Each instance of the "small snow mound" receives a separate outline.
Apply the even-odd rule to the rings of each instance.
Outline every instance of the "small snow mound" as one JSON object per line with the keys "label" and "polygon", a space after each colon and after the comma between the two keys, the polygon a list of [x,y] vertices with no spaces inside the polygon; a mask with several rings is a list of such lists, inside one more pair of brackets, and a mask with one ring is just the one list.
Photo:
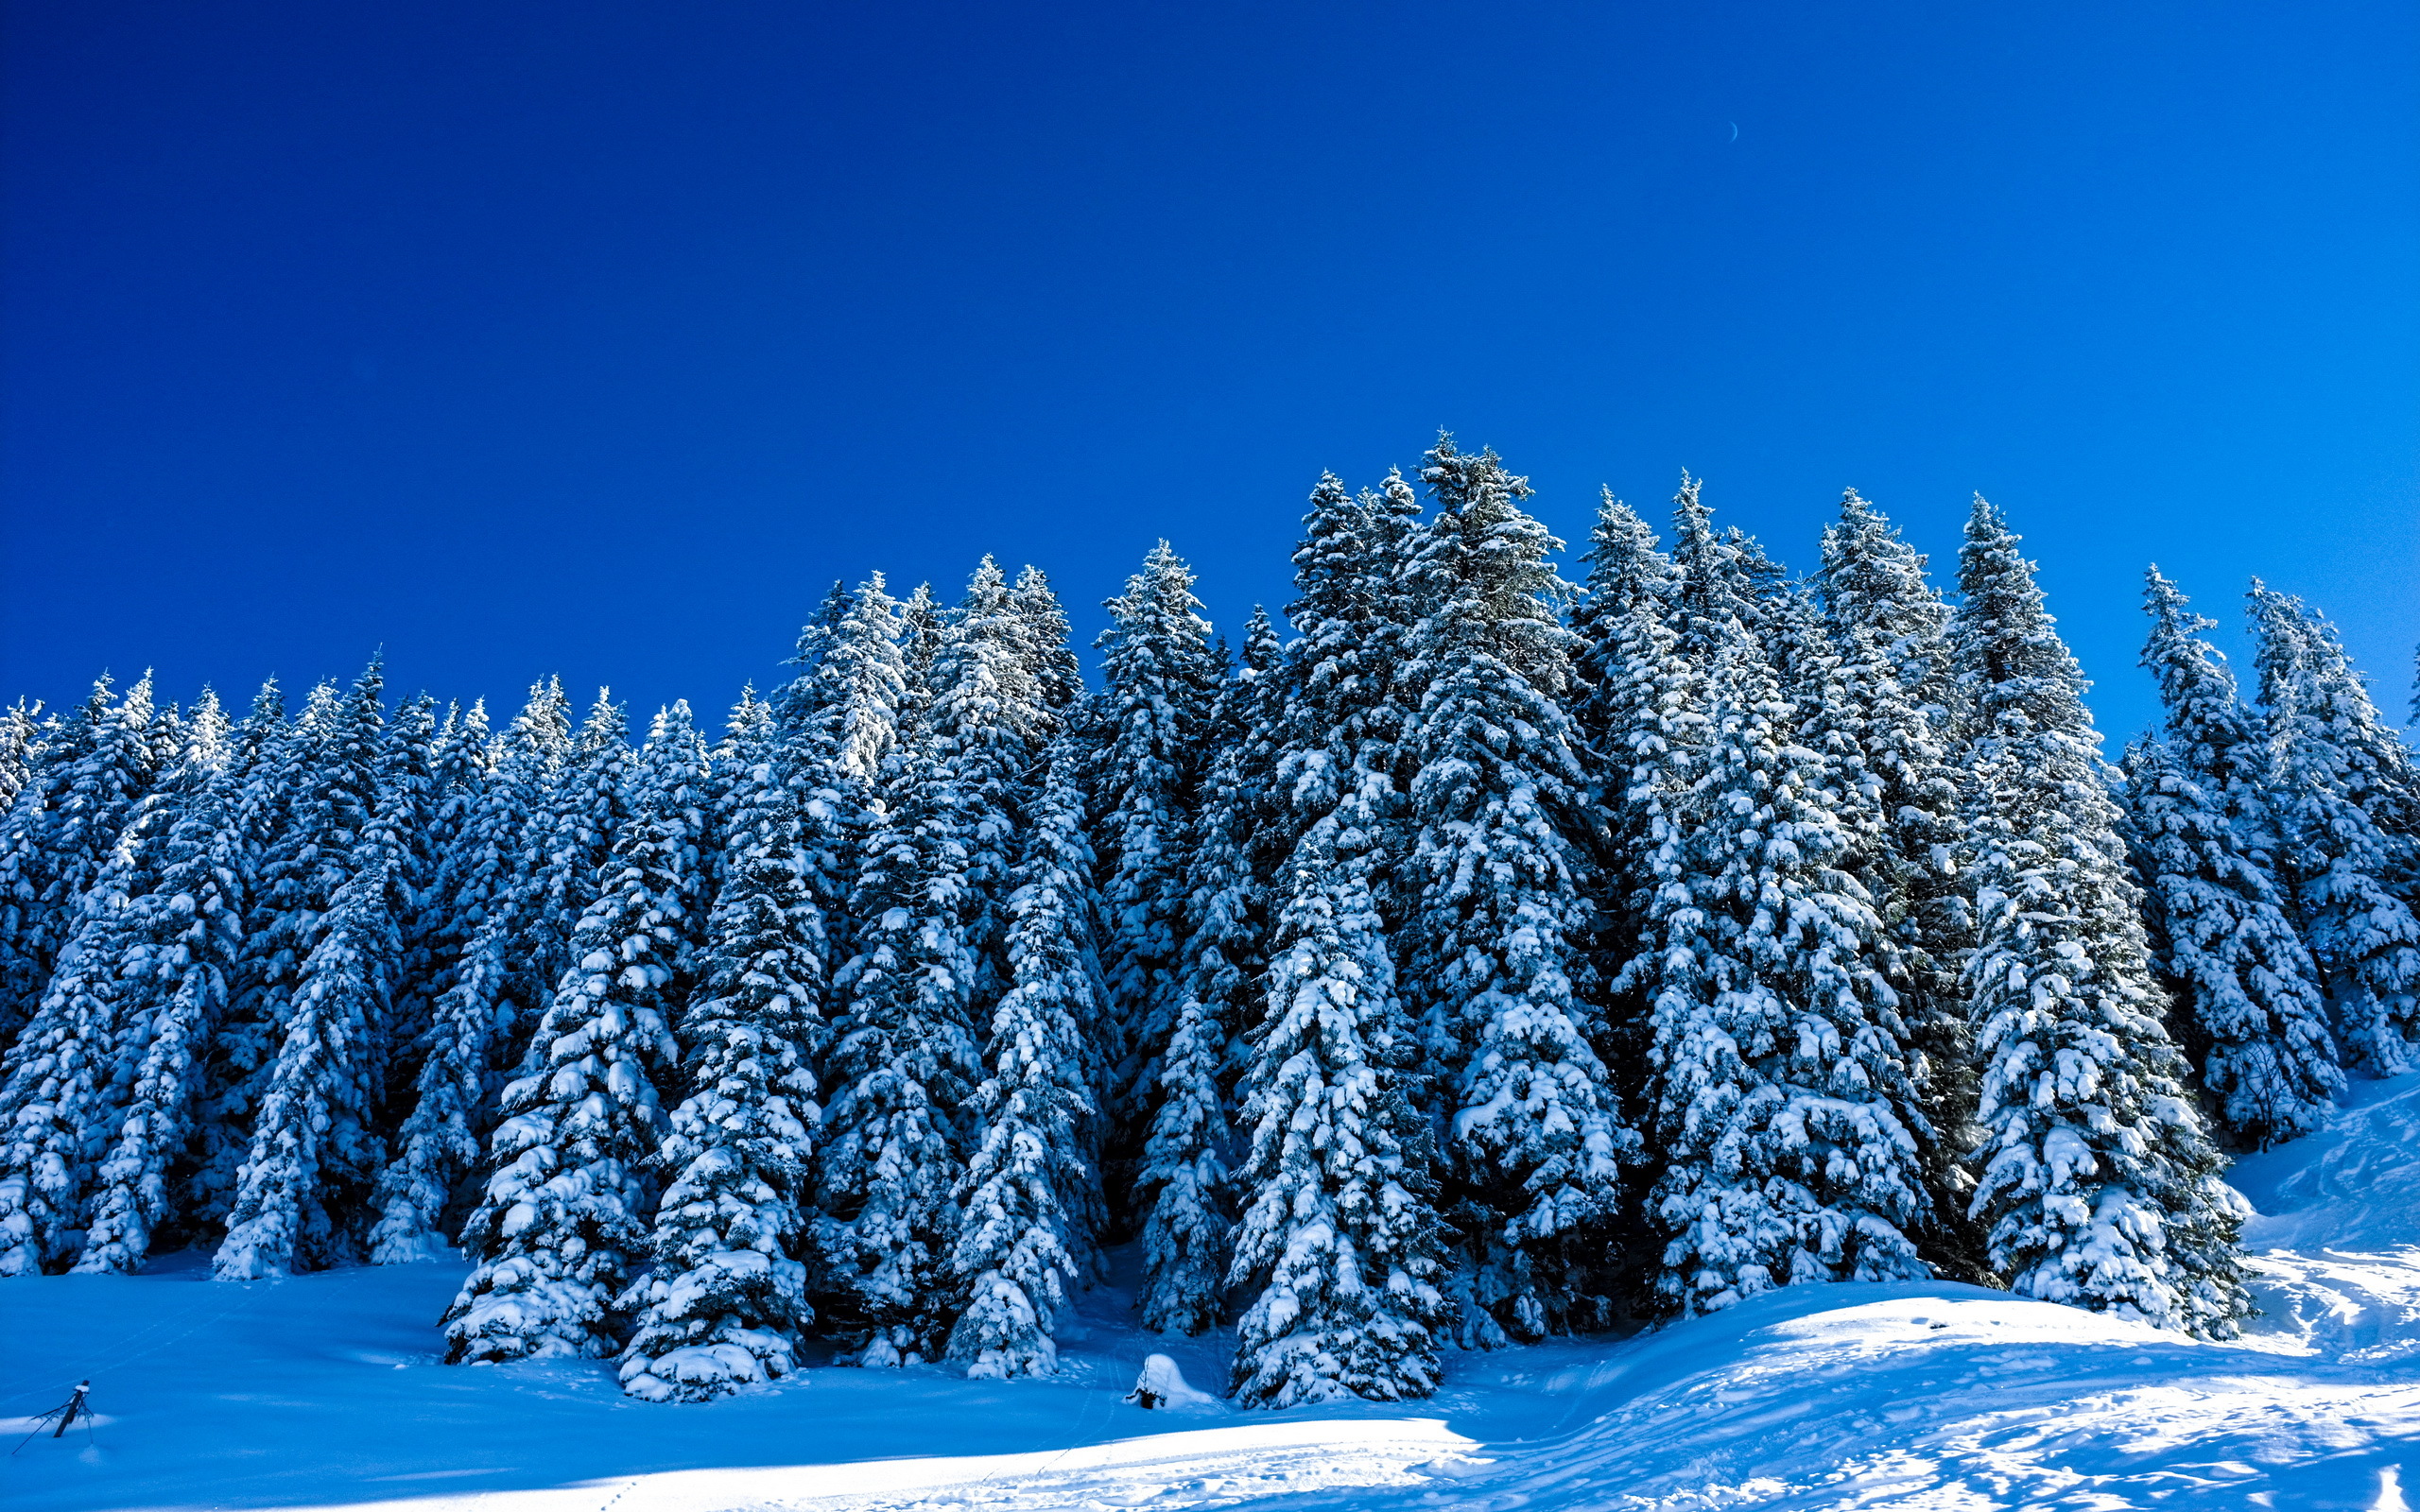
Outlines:
{"label": "small snow mound", "polygon": [[1175,1361],[1166,1354],[1154,1353],[1147,1357],[1133,1388],[1124,1400],[1148,1409],[1181,1409],[1219,1406],[1218,1399],[1188,1384]]}

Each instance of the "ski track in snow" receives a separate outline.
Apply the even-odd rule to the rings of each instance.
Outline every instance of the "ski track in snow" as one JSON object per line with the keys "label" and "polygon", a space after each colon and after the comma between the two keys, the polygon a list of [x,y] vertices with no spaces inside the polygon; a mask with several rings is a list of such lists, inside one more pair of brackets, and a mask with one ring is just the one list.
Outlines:
{"label": "ski track in snow", "polygon": [[190,1256],[134,1279],[61,1278],[0,1283],[0,1414],[23,1435],[87,1375],[98,1422],[30,1440],[0,1468],[0,1504],[13,1512],[131,1512],[140,1508],[345,1508],[354,1512],[1010,1512],[1268,1504],[1306,1509],[1918,1509],[2176,1507],[2408,1508],[2406,1484],[2420,1487],[2420,1075],[2360,1085],[2328,1130],[2238,1164],[2232,1178],[2262,1213],[2246,1230],[2264,1316],[2242,1341],[2207,1345],[2124,1321],[1948,1283],[1793,1289],[1626,1342],[1576,1341],[1448,1359],[1447,1389],[1431,1401],[1251,1414],[1223,1406],[1150,1414],[1119,1400],[1147,1350],[1170,1352],[1197,1383],[1219,1383],[1229,1340],[1161,1340],[1115,1323],[1123,1297],[1097,1294],[1063,1333],[1066,1377],[1050,1383],[969,1383],[943,1372],[812,1369],[780,1387],[700,1409],[629,1401],[600,1361],[471,1368],[438,1365],[436,1320],[461,1272],[425,1264],[240,1285],[207,1282]]}

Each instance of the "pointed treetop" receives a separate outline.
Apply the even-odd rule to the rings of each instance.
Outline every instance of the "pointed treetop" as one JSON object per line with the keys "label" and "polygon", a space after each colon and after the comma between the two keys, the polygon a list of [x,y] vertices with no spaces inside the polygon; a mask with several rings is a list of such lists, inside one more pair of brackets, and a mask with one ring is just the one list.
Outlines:
{"label": "pointed treetop", "polygon": [[600,687],[578,733],[574,753],[583,759],[591,758],[610,747],[623,747],[628,745],[628,720],[626,707],[613,701],[609,687]]}
{"label": "pointed treetop", "polygon": [[1437,500],[1440,509],[1450,512],[1508,507],[1511,502],[1530,497],[1534,493],[1526,477],[1510,474],[1491,447],[1475,455],[1457,451],[1451,434],[1441,429],[1438,441],[1424,457],[1420,475]]}
{"label": "pointed treetop", "polygon": [[1590,620],[1617,618],[1649,597],[1660,597],[1669,585],[1669,563],[1659,549],[1659,540],[1645,519],[1603,487],[1586,557],[1588,599],[1585,614]]}
{"label": "pointed treetop", "polygon": [[[1824,531],[1821,569],[1815,577],[1826,611],[1837,625],[1863,627],[1884,636],[1897,636],[1918,628],[1937,633],[1942,620],[1938,596],[1927,580],[1928,558],[1910,546],[1889,518],[1853,489],[1845,490],[1839,521]],[[1911,610],[1927,623],[1920,627],[1904,624]]]}
{"label": "pointed treetop", "polygon": [[1023,622],[1044,707],[1056,717],[1081,700],[1085,694],[1081,665],[1071,644],[1072,627],[1045,573],[1029,564],[1021,570],[1011,595]]}
{"label": "pointed treetop", "polygon": [[2254,752],[2256,741],[2251,714],[2241,704],[2236,679],[2223,655],[2198,634],[2217,623],[2191,610],[2187,597],[2153,565],[2146,571],[2145,610],[2153,622],[2138,663],[2153,675],[2165,710],[2165,726],[2180,761],[2198,780],[2216,781],[2232,806],[2245,797],[2235,789],[2258,786],[2260,760]]}
{"label": "pointed treetop", "polygon": [[940,643],[940,635],[944,615],[929,581],[922,582],[899,607],[901,624],[900,640],[911,683],[919,686],[928,678]]}
{"label": "pointed treetop", "polygon": [[1956,630],[1963,673],[1979,701],[1976,713],[1987,730],[2021,710],[2037,730],[2090,722],[2081,712],[2081,698],[2091,685],[2058,633],[2035,576],[2036,566],[2020,553],[2021,538],[2010,529],[2000,511],[1977,493],[1960,554],[1959,580],[1962,598]]}
{"label": "pointed treetop", "polygon": [[1248,621],[1239,661],[1245,675],[1256,677],[1264,676],[1281,663],[1283,657],[1283,644],[1269,614],[1263,606],[1255,603]]}
{"label": "pointed treetop", "polygon": [[813,614],[801,628],[791,664],[812,667],[820,659],[847,614],[853,599],[842,579],[837,577]]}

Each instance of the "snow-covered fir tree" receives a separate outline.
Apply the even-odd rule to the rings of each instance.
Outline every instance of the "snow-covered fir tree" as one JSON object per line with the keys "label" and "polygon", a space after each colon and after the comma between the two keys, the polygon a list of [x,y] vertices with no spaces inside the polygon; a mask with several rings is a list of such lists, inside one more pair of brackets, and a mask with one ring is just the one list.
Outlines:
{"label": "snow-covered fir tree", "polygon": [[60,949],[42,1000],[9,1052],[0,1084],[0,1277],[35,1275],[65,1268],[81,1246],[80,1223],[94,1136],[108,1125],[127,992],[120,976],[121,958],[131,939],[130,906],[150,885],[142,831],[147,824],[140,819],[78,904],[78,923]]}
{"label": "snow-covered fir tree", "polygon": [[659,713],[638,757],[599,894],[579,919],[571,944],[573,956],[531,1043],[527,1074],[506,1089],[482,1204],[464,1226],[464,1246],[479,1261],[445,1316],[449,1358],[459,1363],[562,1355],[611,1358],[623,1347],[615,1309],[648,1253],[656,1184],[652,1163],[664,1137],[663,1090],[678,1067],[670,1023],[688,993],[707,905],[700,891],[705,754],[684,703]]}
{"label": "snow-covered fir tree", "polygon": [[21,697],[5,710],[0,710],[0,814],[6,814],[35,771],[41,766],[47,745],[48,722],[43,719],[42,700]]}
{"label": "snow-covered fir tree", "polygon": [[1877,508],[1850,490],[1844,493],[1838,521],[1824,531],[1821,575],[1823,687],[1800,733],[1827,753],[1853,848],[1841,864],[1858,877],[1883,924],[1873,955],[1893,988],[1911,1057],[1908,1067],[1938,1135],[1922,1151],[1929,1216],[1916,1235],[1921,1252],[1945,1276],[1988,1281],[1981,1236],[1966,1217],[1973,1188],[1962,1158],[1977,1138],[1973,1119],[1978,1091],[1961,971],[1973,939],[1973,919],[1956,872],[1962,833],[1959,777],[1953,758],[1955,689],[1949,674],[1949,610],[1927,578],[1927,564]]}
{"label": "snow-covered fir tree", "polygon": [[453,733],[440,727],[433,697],[424,691],[399,704],[382,740],[373,803],[376,829],[385,834],[397,954],[388,967],[389,1001],[387,1022],[373,1044],[373,1095],[381,1114],[406,1098],[433,1027],[433,1003],[445,985],[442,936],[451,924],[450,911],[433,893],[443,857],[446,797],[439,769]]}
{"label": "snow-covered fir tree", "polygon": [[848,909],[867,839],[882,810],[884,773],[901,737],[901,721],[909,697],[909,669],[901,608],[877,572],[852,593],[841,594],[802,630],[797,660],[804,670],[773,701],[782,737],[781,765],[800,805],[807,879],[824,917],[829,959],[844,962],[855,948]]}
{"label": "snow-covered fir tree", "polygon": [[813,1064],[821,1050],[824,985],[823,919],[810,888],[800,805],[779,768],[779,742],[770,708],[749,696],[733,717],[721,820],[722,874],[694,972],[698,986],[676,1030],[690,1094],[672,1111],[658,1163],[670,1176],[652,1225],[653,1269],[627,1299],[638,1317],[619,1369],[624,1391],[652,1400],[703,1400],[793,1372],[798,1339],[813,1319],[800,1258],[807,1226],[803,1202],[818,1109]]}
{"label": "snow-covered fir tree", "polygon": [[1712,510],[1702,499],[1703,482],[1685,473],[1673,501],[1671,559],[1676,576],[1666,605],[1668,622],[1681,653],[1701,670],[1708,669],[1726,643],[1731,624],[1737,623],[1761,643],[1768,627],[1769,613],[1758,590],[1772,585],[1776,576],[1752,542],[1733,532],[1717,532]]}
{"label": "snow-covered fir tree", "polygon": [[2241,1207],[2216,1178],[2221,1165],[2184,1084],[2184,1064],[2163,1024],[2164,997],[2152,974],[2137,891],[2131,880],[2079,668],[2055,629],[2029,563],[1997,510],[1978,497],[1961,553],[1954,663],[1970,720],[1969,877],[1979,938],[1964,973],[1981,1075],[1978,1119],[1985,1133],[1972,1211],[1987,1226],[1990,1261],[2018,1295],[2118,1313],[2206,1336],[2230,1336],[2250,1310],[2236,1253]]}
{"label": "snow-covered fir tree", "polygon": [[1781,1285],[1837,1280],[1904,1280],[1928,1276],[1912,1236],[1928,1215],[1921,1153],[1930,1140],[1894,995],[1875,961],[1882,924],[1864,887],[1847,868],[1855,844],[1823,756],[1795,740],[1800,713],[1783,696],[1764,644],[1736,621],[1712,668],[1703,767],[1659,842],[1651,958],[1654,1108],[1663,1170],[1651,1201],[1668,1241],[1660,1286],[1670,1302],[1688,1314],[1723,1308]]}
{"label": "snow-covered fir tree", "polygon": [[603,892],[613,850],[630,815],[629,799],[633,789],[627,711],[601,687],[555,770],[543,811],[533,828],[545,847],[535,875],[536,890],[522,914],[513,951],[550,988],[572,963],[571,937],[589,906]]}
{"label": "snow-covered fir tree", "polygon": [[1099,878],[1114,1088],[1111,1158],[1123,1169],[1145,1139],[1157,1101],[1157,1065],[1167,1053],[1180,989],[1182,913],[1189,886],[1186,843],[1205,754],[1204,737],[1220,675],[1186,562],[1161,541],[1118,597],[1107,601],[1110,622],[1096,643],[1103,651],[1104,688],[1094,715],[1092,800]]}
{"label": "snow-covered fir tree", "polygon": [[2258,715],[2243,704],[2237,679],[2224,655],[2199,634],[2217,623],[2192,611],[2187,596],[2153,566],[2147,571],[2144,605],[2153,624],[2139,662],[2155,679],[2163,708],[2162,731],[2169,754],[2205,795],[2216,800],[2251,857],[2273,870],[2280,837],[2269,790],[2272,762],[2267,736]]}
{"label": "snow-covered fir tree", "polygon": [[1144,1283],[1139,1302],[1146,1328],[1195,1334],[1220,1322],[1232,1254],[1231,1121],[1227,1092],[1237,1033],[1256,1013],[1253,1003],[1267,956],[1268,881],[1258,862],[1270,849],[1270,782],[1283,648],[1269,616],[1256,606],[1247,625],[1243,648],[1212,710],[1207,742],[1215,753],[1186,844],[1189,893],[1179,920],[1183,946],[1178,1004],[1156,1074],[1157,1094],[1135,1186],[1143,1208]]}
{"label": "snow-covered fir tree", "polygon": [[1009,902],[1008,988],[991,1015],[982,1055],[984,1076],[974,1095],[972,1153],[955,1202],[962,1217],[948,1262],[951,1292],[960,1300],[946,1344],[946,1357],[977,1379],[1045,1375],[1056,1372],[1055,1323],[1099,1217],[1101,1203],[1088,1125],[1094,1116],[1089,1035],[1097,1031],[1106,1007],[1092,892],[1093,858],[1084,837],[1080,753],[1063,737],[1027,820],[1027,834]]}
{"label": "snow-covered fir tree", "polygon": [[1228,1282],[1247,1297],[1233,1379],[1242,1400],[1278,1406],[1358,1395],[1381,1400],[1426,1395],[1435,1388],[1437,1332],[1453,1311],[1441,1287],[1443,1237],[1436,1207],[1435,1152],[1423,1105],[1417,1038],[1396,994],[1393,960],[1372,883],[1402,801],[1391,775],[1401,723],[1389,675],[1406,629],[1395,558],[1409,535],[1406,489],[1354,499],[1331,474],[1314,488],[1296,562],[1301,596],[1288,611],[1303,633],[1287,659],[1275,774],[1285,805],[1269,819],[1284,858],[1276,884],[1264,1004],[1251,1027],[1240,1119],[1250,1145],[1236,1177],[1242,1210]]}
{"label": "snow-covered fir tree", "polygon": [[215,1280],[248,1280],[280,1277],[354,1258],[381,1149],[372,1125],[377,1088],[376,1042],[391,1005],[390,972],[403,953],[395,916],[405,892],[394,877],[391,849],[373,833],[361,843],[367,859],[338,890],[295,982],[282,1042],[265,1078],[247,1158],[238,1170],[226,1235],[212,1260]]}
{"label": "snow-covered fir tree", "polygon": [[[857,1363],[888,1366],[940,1355],[948,1320],[936,1305],[959,1215],[951,1203],[970,1153],[967,1102],[979,1078],[977,1028],[1002,991],[1005,886],[1045,714],[1027,610],[988,558],[972,577],[966,596],[940,627],[922,697],[909,695],[914,715],[885,778],[885,814],[868,837],[851,912],[857,923],[856,953],[835,979],[841,1004],[827,1087],[825,1136],[819,1151],[820,1247],[837,1296],[831,1303],[870,1332]],[[906,660],[912,679],[922,658],[911,639]]]}
{"label": "snow-covered fir tree", "polygon": [[213,1246],[238,1194],[241,1169],[253,1152],[253,1128],[289,1029],[302,973],[333,920],[335,897],[376,851],[363,844],[374,815],[383,728],[383,661],[375,658],[348,691],[325,681],[313,689],[296,721],[264,739],[271,743],[251,768],[238,822],[258,847],[240,958],[231,985],[231,1000],[212,1044],[193,1220]]}
{"label": "snow-covered fir tree", "polygon": [[[429,928],[446,968],[391,1151],[372,1203],[378,1216],[368,1239],[371,1261],[381,1265],[441,1258],[447,1247],[447,1214],[465,1177],[479,1166],[500,1076],[542,1010],[545,988],[515,951],[541,886],[547,848],[541,818],[568,746],[567,709],[558,685],[533,685],[526,706],[475,771],[449,788],[449,801],[465,810],[441,860],[431,894],[442,919]],[[465,731],[484,730],[484,718],[475,709]]]}
{"label": "snow-covered fir tree", "polygon": [[1350,807],[1319,819],[1295,847],[1283,882],[1267,982],[1269,1015],[1256,1029],[1241,1119],[1252,1142],[1238,1178],[1248,1195],[1236,1233],[1231,1282],[1253,1298],[1240,1318],[1232,1385],[1238,1401],[1277,1408],[1358,1397],[1389,1401],[1431,1395],[1439,1383],[1438,1336],[1452,1310],[1441,1287],[1443,1240],[1429,1172],[1428,1128],[1406,1084],[1419,1052],[1415,1031],[1396,996],[1393,971],[1366,876],[1368,853]]}
{"label": "snow-covered fir tree", "polygon": [[152,688],[147,674],[118,698],[108,676],[96,680],[89,697],[65,718],[6,818],[0,836],[0,1050],[5,1050],[38,1006],[62,946],[82,923],[82,900],[107,868],[113,848],[157,774]]}
{"label": "snow-covered fir tree", "polygon": [[1029,669],[1036,682],[1036,698],[1045,735],[1054,736],[1063,731],[1087,695],[1080,660],[1070,639],[1070,623],[1044,571],[1028,564],[1022,568],[1011,591],[1011,600],[1023,629]]}
{"label": "snow-covered fir tree", "polygon": [[1272,808],[1271,826],[1281,851],[1345,799],[1366,799],[1374,825],[1370,842],[1381,847],[1399,838],[1393,832],[1401,801],[1393,774],[1404,711],[1392,675],[1410,627],[1403,588],[1396,578],[1404,545],[1417,527],[1418,501],[1399,477],[1390,477],[1388,491],[1353,496],[1334,474],[1323,474],[1310,495],[1303,540],[1293,557],[1300,597],[1286,610],[1300,634],[1288,650],[1273,775],[1282,800]]}
{"label": "snow-covered fir tree", "polygon": [[206,690],[181,739],[168,777],[138,803],[94,884],[78,899],[75,927],[61,949],[42,1003],[0,1065],[0,1275],[29,1275],[67,1268],[85,1245],[95,1162],[126,1108],[130,1066],[144,1040],[149,1004],[138,973],[161,880],[162,840],[182,814],[189,797],[209,785],[226,758],[228,726],[214,697]]}
{"label": "snow-covered fir tree", "polygon": [[2237,1141],[2258,1149],[2320,1127],[2342,1086],[2316,966],[2293,927],[2271,877],[2244,850],[2217,799],[2199,786],[2163,743],[2146,740],[2126,753],[2126,833],[2147,897],[2149,922],[2159,971],[2175,1001],[2179,1042],[2196,1055],[2211,1108]]}
{"label": "snow-covered fir tree", "polygon": [[1472,1301],[1512,1335],[1528,1338],[1604,1321],[1612,1302],[1590,1286],[1620,1194],[1621,1163],[1637,1141],[1621,1121],[1611,1075],[1589,1040],[1602,1005],[1582,1001],[1578,986],[1597,881],[1590,864],[1578,733],[1564,706],[1574,638],[1558,617],[1571,594],[1549,558],[1562,543],[1519,506],[1531,490],[1489,451],[1470,455],[1441,437],[1421,470],[1438,507],[1403,576],[1425,612],[1407,640],[1408,662],[1397,676],[1413,709],[1399,746],[1413,835],[1397,882],[1409,918],[1398,949],[1405,995],[1440,1073],[1451,1078],[1444,1166],[1452,1180],[1449,1209],[1473,1250]]}
{"label": "snow-covered fir tree", "polygon": [[[126,948],[118,965],[124,995],[113,1058],[126,1084],[115,1123],[105,1128],[92,1184],[83,1246],[72,1268],[82,1274],[125,1274],[141,1267],[160,1226],[174,1219],[172,1177],[191,1128],[207,1050],[228,1001],[229,982],[240,960],[251,864],[250,836],[241,823],[243,795],[279,712],[273,687],[265,689],[248,717],[216,756],[198,734],[177,773],[162,784],[176,803],[159,843],[156,885],[129,904]],[[208,700],[194,720],[198,731],[212,723],[214,700]]]}
{"label": "snow-covered fir tree", "polygon": [[1680,586],[1676,571],[1643,519],[1606,490],[1592,532],[1585,596],[1574,620],[1582,642],[1575,654],[1574,719],[1597,765],[1593,780],[1601,874],[1601,919],[1593,941],[1594,975],[1603,980],[1613,1004],[1606,1034],[1630,1096],[1644,1091],[1646,1002],[1653,988],[1640,971],[1651,958],[1658,885],[1654,859],[1675,825],[1678,805],[1689,789],[1704,728],[1704,672],[1684,655],[1669,618]]}
{"label": "snow-covered fir tree", "polygon": [[2271,865],[2280,840],[2266,784],[2267,748],[2222,655],[2198,634],[2216,623],[2192,613],[2186,596],[2154,567],[2148,571],[2145,606],[2153,623],[2141,661],[2161,687],[2166,739],[2134,747],[2126,760],[2129,833],[2159,965],[2179,1010],[2180,1040],[2196,1055],[2212,1105],[2236,1139],[2257,1147],[2310,1130],[2341,1089],[2323,979],[2293,921],[2291,904]]}
{"label": "snow-covered fir tree", "polygon": [[2297,600],[2254,582],[2251,597],[2270,757],[2270,808],[2279,831],[2277,863],[2296,904],[2307,942],[2325,978],[2340,1044],[2351,1061],[2383,1076],[2420,1066],[2420,919],[2396,885],[2411,875],[2417,838],[2397,827],[2407,784],[2400,741],[2387,729],[2330,625]]}

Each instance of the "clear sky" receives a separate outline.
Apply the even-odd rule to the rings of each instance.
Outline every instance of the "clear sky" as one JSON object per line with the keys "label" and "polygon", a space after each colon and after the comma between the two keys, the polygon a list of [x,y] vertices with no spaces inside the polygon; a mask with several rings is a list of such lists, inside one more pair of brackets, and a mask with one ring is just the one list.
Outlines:
{"label": "clear sky", "polygon": [[1948,567],[1969,492],[1984,490],[2026,535],[2114,735],[2146,719],[2138,575],[2154,558],[2233,632],[2253,573],[2329,610],[2401,716],[2420,610],[2420,17],[2410,2],[2276,4],[926,5],[8,0],[0,377],[0,693],[71,699],[94,672],[157,666],[166,695],[351,673],[383,642],[396,683],[511,706],[538,675],[719,711],[748,678],[766,683],[827,582],[874,568],[955,588],[981,552],[1047,569],[1089,638],[1104,597],[1162,534],[1194,560],[1220,625],[1284,599],[1301,500],[1322,467],[1367,484],[1448,426],[1534,477],[1544,517],[1577,542],[1601,482],[1660,519],[1681,468],[1705,476],[1709,502],[1802,568],[1843,485],[1858,486]]}

